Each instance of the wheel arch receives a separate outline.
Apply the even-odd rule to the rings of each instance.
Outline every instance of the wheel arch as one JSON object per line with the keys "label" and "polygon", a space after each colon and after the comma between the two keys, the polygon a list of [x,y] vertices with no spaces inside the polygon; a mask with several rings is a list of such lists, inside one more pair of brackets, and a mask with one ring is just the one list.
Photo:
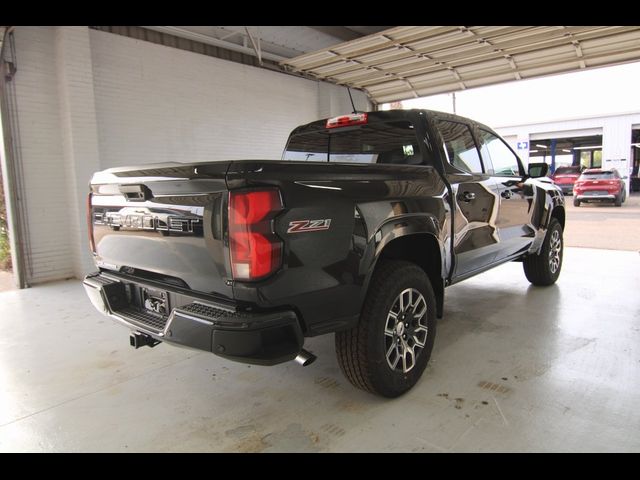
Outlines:
{"label": "wheel arch", "polygon": [[552,210],[550,218],[554,218],[557,219],[561,226],[564,232],[565,225],[566,215],[566,214],[564,206],[557,206]]}
{"label": "wheel arch", "polygon": [[375,272],[381,260],[403,260],[411,262],[417,265],[425,272],[429,279],[435,294],[437,306],[437,317],[442,319],[444,299],[444,266],[443,259],[445,254],[442,245],[433,233],[412,233],[395,238],[390,241],[379,251],[366,283],[368,291],[369,281]]}

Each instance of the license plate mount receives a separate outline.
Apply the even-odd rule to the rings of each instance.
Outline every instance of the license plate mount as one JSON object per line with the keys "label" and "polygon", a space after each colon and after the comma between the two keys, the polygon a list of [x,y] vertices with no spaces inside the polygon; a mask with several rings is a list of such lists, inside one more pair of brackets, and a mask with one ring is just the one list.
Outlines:
{"label": "license plate mount", "polygon": [[141,299],[143,308],[150,313],[162,316],[168,316],[169,308],[168,296],[166,291],[159,290],[143,287],[141,291]]}

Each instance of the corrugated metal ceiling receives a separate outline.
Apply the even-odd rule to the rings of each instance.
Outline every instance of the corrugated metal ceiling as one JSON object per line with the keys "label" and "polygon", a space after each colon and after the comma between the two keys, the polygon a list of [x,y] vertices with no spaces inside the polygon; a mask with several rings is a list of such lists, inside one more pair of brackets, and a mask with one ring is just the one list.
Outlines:
{"label": "corrugated metal ceiling", "polygon": [[640,26],[404,26],[392,28],[327,48],[280,61],[287,70],[310,75],[320,79],[365,90],[376,104],[461,90],[468,88],[640,60]]}
{"label": "corrugated metal ceiling", "polygon": [[236,26],[146,26],[145,28],[176,36],[249,54],[253,51],[255,55],[268,60],[277,61],[298,56],[313,51],[330,47],[344,41],[348,41],[390,28],[386,26]]}

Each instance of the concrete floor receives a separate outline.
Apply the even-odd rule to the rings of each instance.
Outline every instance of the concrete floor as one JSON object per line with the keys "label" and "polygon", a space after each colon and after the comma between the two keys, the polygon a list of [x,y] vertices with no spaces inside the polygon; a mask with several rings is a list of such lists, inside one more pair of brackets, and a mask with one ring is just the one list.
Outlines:
{"label": "concrete floor", "polygon": [[60,282],[0,294],[0,451],[119,451],[198,451],[233,452],[332,451],[531,452],[640,451],[640,301],[637,288],[640,283],[639,252],[571,248],[566,251],[564,270],[556,287],[538,288],[529,286],[518,263],[508,264],[447,290],[445,318],[440,321],[433,357],[420,383],[408,394],[396,400],[384,400],[355,389],[342,377],[335,360],[332,335],[311,339],[306,346],[320,358],[306,369],[292,363],[271,367],[257,367],[228,362],[209,354],[162,345],[137,351],[128,346],[128,331],[95,312],[77,281]]}

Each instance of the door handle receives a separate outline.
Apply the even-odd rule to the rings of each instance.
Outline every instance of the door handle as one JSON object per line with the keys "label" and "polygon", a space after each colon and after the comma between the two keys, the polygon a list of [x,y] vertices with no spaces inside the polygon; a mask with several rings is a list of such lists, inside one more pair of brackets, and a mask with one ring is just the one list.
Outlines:
{"label": "door handle", "polygon": [[475,193],[474,193],[466,191],[462,193],[462,194],[458,196],[459,200],[463,201],[464,202],[469,202],[475,199],[476,197]]}

